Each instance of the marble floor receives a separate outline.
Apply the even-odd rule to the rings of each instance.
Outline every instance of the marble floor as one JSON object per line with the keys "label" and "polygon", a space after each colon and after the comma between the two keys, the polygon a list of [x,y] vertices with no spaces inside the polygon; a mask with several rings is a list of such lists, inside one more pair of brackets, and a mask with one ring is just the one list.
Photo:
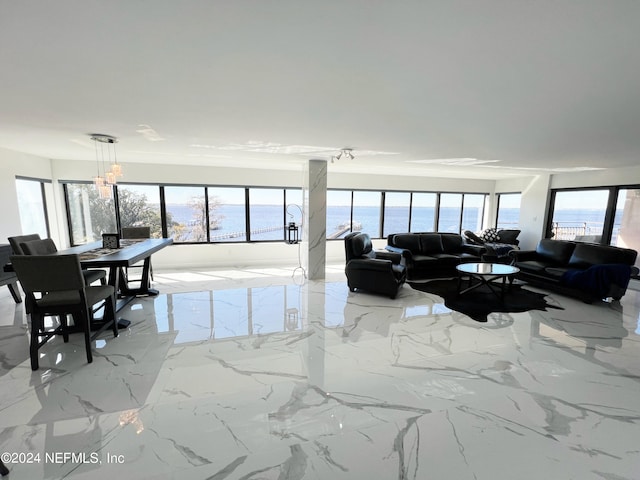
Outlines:
{"label": "marble floor", "polygon": [[348,291],[341,265],[328,266],[326,281],[306,281],[292,269],[272,268],[178,272],[156,271],[154,285],[162,292],[158,297],[136,299],[120,315],[133,323],[115,339],[107,333],[95,342],[94,362],[88,365],[78,334],[67,344],[55,338],[41,350],[40,370],[32,373],[29,367],[27,325],[22,305],[15,306],[5,287],[0,296],[0,449],[14,479],[388,479],[581,479],[640,479],[640,294],[630,290],[620,302],[589,305],[555,294],[548,300],[564,309],[491,315],[487,323],[478,323],[445,307],[439,297],[404,287],[396,300]]}

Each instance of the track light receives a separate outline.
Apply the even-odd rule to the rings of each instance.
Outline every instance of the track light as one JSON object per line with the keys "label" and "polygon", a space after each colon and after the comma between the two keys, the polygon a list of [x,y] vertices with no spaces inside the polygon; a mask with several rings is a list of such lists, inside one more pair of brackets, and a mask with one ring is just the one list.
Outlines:
{"label": "track light", "polygon": [[343,157],[352,160],[355,158],[352,152],[354,150],[351,148],[346,147],[341,149],[339,153],[336,155],[331,157],[331,163],[334,163],[335,160],[339,160]]}

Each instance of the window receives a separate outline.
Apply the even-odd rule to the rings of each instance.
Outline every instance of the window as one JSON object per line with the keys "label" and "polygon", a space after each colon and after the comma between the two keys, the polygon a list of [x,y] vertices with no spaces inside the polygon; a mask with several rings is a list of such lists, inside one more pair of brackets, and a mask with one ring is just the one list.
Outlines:
{"label": "window", "polygon": [[501,229],[516,229],[519,225],[519,221],[521,197],[521,193],[502,193],[497,195],[497,211],[496,228]]}
{"label": "window", "polygon": [[461,231],[469,230],[473,232],[480,232],[483,228],[483,223],[486,199],[487,199],[487,195],[481,194],[464,194],[463,199],[462,224]]}
{"label": "window", "polygon": [[118,231],[116,221],[115,208],[113,199],[106,199],[100,198],[94,184],[72,183],[67,183],[63,185],[66,199],[70,234],[71,245],[78,245],[100,240],[102,233],[114,233]]}
{"label": "window", "polygon": [[[610,245],[629,248],[640,251],[640,189],[630,189],[624,188],[619,190],[617,199]],[[640,265],[640,257],[636,261],[636,265]]]}
{"label": "window", "polygon": [[284,229],[284,191],[281,189],[269,188],[249,188],[250,239],[251,241],[270,240],[282,240]]}
{"label": "window", "polygon": [[410,228],[410,232],[430,232],[435,230],[435,216],[437,200],[437,193],[413,193],[412,198],[411,223]]}
{"label": "window", "polygon": [[383,238],[386,238],[389,234],[409,231],[409,223],[411,196],[408,192],[385,192],[384,227]]}
{"label": "window", "polygon": [[[120,225],[122,227],[150,226],[151,232],[151,238],[162,238],[162,226],[160,204],[160,191],[158,186],[146,185],[121,184],[117,186],[117,191]],[[168,223],[172,224],[172,219],[168,219]]]}
{"label": "window", "polygon": [[205,203],[205,189],[202,187],[188,187],[168,186],[164,188],[164,197],[167,219],[167,228],[168,236],[176,242],[203,242],[207,241],[207,229]]}
{"label": "window", "polygon": [[16,178],[16,187],[21,226],[23,234],[37,233],[43,238],[49,237],[46,202],[44,189],[45,187],[45,182],[32,179]]}
{"label": "window", "polygon": [[553,193],[553,215],[551,225],[552,238],[559,240],[570,240],[597,243],[602,241],[604,230],[604,225],[609,195],[609,189],[598,190],[591,189],[587,190],[559,191]]}
{"label": "window", "polygon": [[353,191],[353,220],[352,230],[365,232],[372,238],[380,238],[381,228],[380,229],[381,213],[381,192],[367,191]]}
{"label": "window", "polygon": [[[304,222],[303,215],[304,204],[302,196],[302,189],[285,189],[285,198],[286,212],[285,224],[292,222],[299,226],[299,239],[303,239],[303,234],[304,228],[302,228],[303,220]],[[284,238],[284,228],[280,239]]]}
{"label": "window", "polygon": [[440,195],[440,204],[438,222],[438,227],[437,231],[442,232],[447,232],[460,233],[460,226],[462,206],[462,194],[456,194],[444,193]]}
{"label": "window", "polygon": [[351,202],[352,192],[339,190],[327,190],[326,231],[327,239],[333,239],[340,238],[351,231],[350,225],[351,221]]}
{"label": "window", "polygon": [[[209,210],[210,242],[240,242],[247,241],[247,229],[245,199],[245,188],[231,187],[209,187],[207,190],[208,194]],[[282,213],[280,212],[277,218],[282,219]]]}

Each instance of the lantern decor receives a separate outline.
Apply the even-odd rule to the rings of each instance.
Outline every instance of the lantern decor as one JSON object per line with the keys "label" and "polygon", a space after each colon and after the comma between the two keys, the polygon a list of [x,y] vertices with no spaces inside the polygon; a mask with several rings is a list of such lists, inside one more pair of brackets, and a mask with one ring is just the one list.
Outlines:
{"label": "lantern decor", "polygon": [[[289,222],[284,227],[284,232],[285,242],[288,244],[298,244],[298,266],[294,270],[292,276],[294,276],[299,269],[302,272],[303,278],[306,278],[306,271],[302,266],[300,246],[300,228],[302,225],[304,215],[301,207],[295,204],[290,204],[286,206],[286,213],[289,217]],[[294,216],[290,211],[291,208],[297,208],[300,214],[300,225],[295,223]]]}
{"label": "lantern decor", "polygon": [[299,227],[293,222],[289,222],[285,228],[286,236],[286,242],[289,244],[295,244],[299,243]]}
{"label": "lantern decor", "polygon": [[302,222],[303,213],[301,207],[295,204],[290,204],[286,206],[286,212],[290,218],[289,222],[285,226],[285,242],[289,244],[298,244],[300,240],[300,230],[299,226],[295,223],[294,219],[294,215],[290,212],[290,208],[294,207],[298,209],[300,213],[300,217]]}

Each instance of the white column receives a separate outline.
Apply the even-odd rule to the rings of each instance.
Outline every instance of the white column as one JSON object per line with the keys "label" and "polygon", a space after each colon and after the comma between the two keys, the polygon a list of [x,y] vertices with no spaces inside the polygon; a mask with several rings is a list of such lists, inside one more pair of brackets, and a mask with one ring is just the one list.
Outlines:
{"label": "white column", "polygon": [[304,233],[305,255],[307,275],[310,280],[325,278],[326,255],[326,211],[327,177],[327,162],[323,160],[312,160],[308,161],[305,173],[304,184],[304,222],[305,226]]}

